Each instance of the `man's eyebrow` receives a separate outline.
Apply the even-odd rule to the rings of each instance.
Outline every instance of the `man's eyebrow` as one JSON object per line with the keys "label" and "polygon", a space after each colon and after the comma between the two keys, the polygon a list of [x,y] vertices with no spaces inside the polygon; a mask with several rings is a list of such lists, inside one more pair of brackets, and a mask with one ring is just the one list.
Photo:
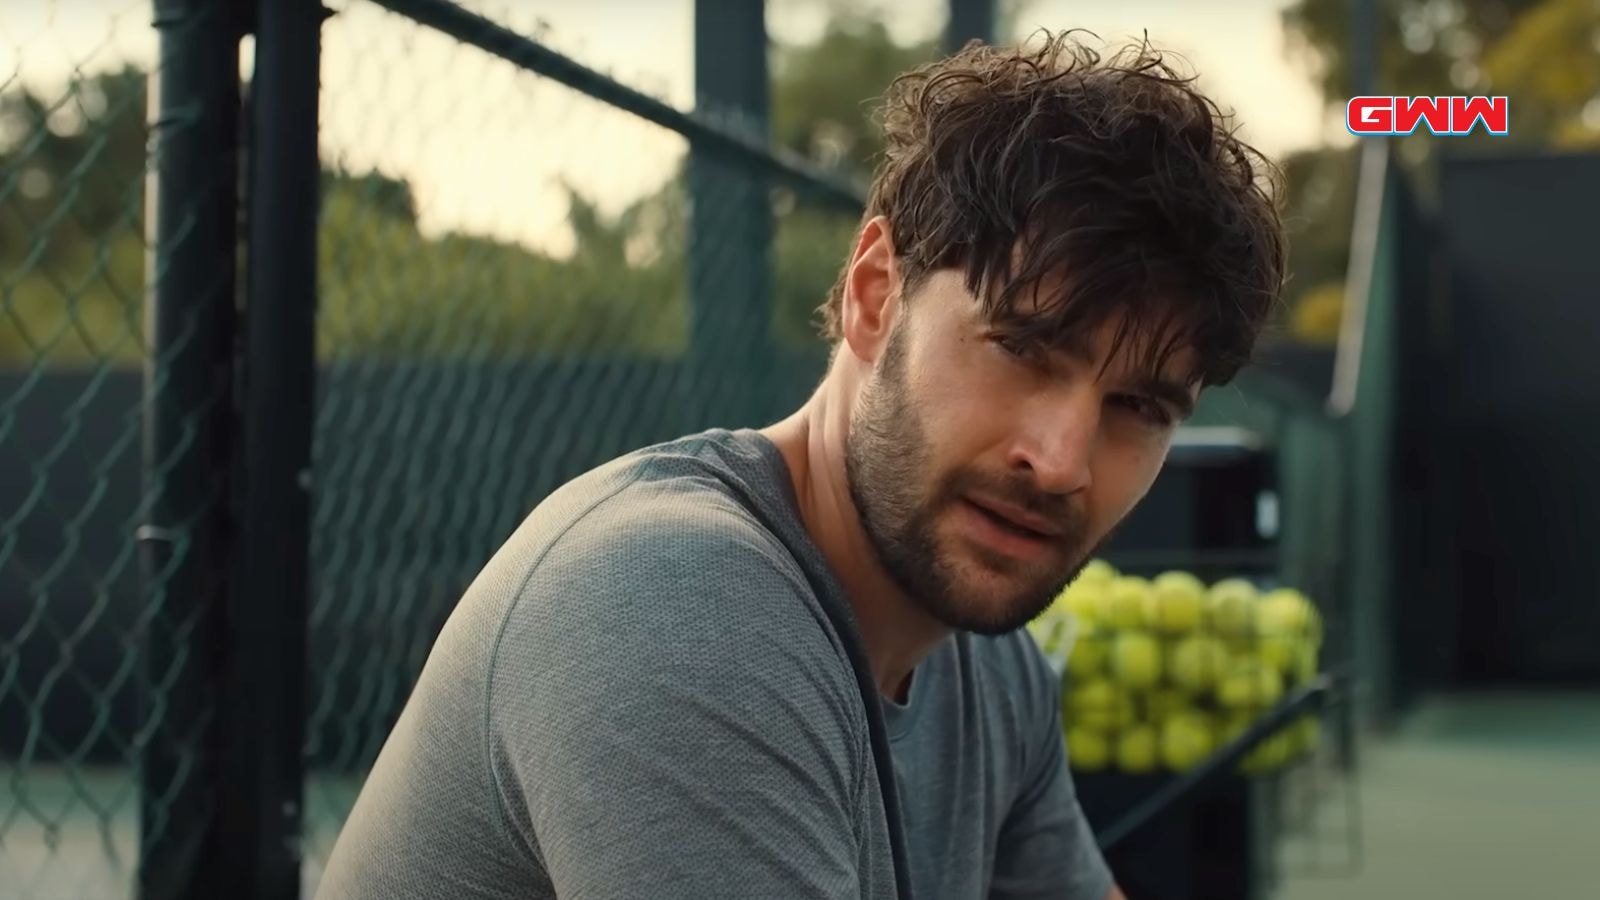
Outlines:
{"label": "man's eyebrow", "polygon": [[1040,349],[1066,356],[1079,363],[1088,364],[1095,361],[1095,355],[1088,340],[1084,336],[1058,333],[1047,336],[1029,327],[1032,323],[1024,317],[1008,317],[993,320],[988,324],[1001,332],[1023,336]]}

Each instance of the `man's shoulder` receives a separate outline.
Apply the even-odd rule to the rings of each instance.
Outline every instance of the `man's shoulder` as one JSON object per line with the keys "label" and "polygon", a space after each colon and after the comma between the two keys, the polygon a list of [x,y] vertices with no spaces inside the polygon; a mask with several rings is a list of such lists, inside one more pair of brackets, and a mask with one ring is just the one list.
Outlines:
{"label": "man's shoulder", "polygon": [[536,508],[501,552],[525,563],[532,577],[558,580],[569,578],[615,585],[633,576],[648,582],[673,573],[688,572],[707,580],[732,575],[744,580],[776,574],[803,582],[798,563],[772,524],[782,513],[775,475],[748,438],[719,430],[687,436],[636,450],[569,481]]}
{"label": "man's shoulder", "polygon": [[[610,460],[569,480],[540,501],[494,554],[484,574],[517,576],[516,582],[549,573],[611,578],[629,572],[628,561],[656,562],[688,556],[727,558],[726,549],[731,543],[781,557],[782,543],[767,525],[774,491],[753,450],[723,432],[706,432],[644,447]],[[519,584],[498,584],[502,588],[518,589]]]}
{"label": "man's shoulder", "polygon": [[784,643],[831,656],[843,653],[823,614],[809,572],[775,523],[784,515],[770,460],[748,455],[760,452],[723,432],[690,436],[630,453],[570,481],[540,504],[495,555],[463,599],[461,614],[495,622],[495,647],[536,645],[560,656],[601,638],[612,651],[654,655],[666,641],[720,655],[747,652],[726,642],[734,634],[756,645]]}

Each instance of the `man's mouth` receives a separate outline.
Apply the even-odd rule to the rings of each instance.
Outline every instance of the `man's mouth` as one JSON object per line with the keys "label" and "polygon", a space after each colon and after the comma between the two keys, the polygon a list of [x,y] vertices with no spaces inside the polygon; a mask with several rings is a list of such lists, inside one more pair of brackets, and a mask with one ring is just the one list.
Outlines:
{"label": "man's mouth", "polygon": [[965,498],[970,505],[999,527],[1018,536],[1040,541],[1057,541],[1064,535],[1061,526],[1049,519],[1009,503],[988,498],[970,497]]}

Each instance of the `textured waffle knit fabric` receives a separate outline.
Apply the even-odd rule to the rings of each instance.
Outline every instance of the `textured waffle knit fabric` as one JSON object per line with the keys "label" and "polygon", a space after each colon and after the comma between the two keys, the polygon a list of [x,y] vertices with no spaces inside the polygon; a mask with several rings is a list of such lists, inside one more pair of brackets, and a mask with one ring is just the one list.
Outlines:
{"label": "textured waffle knit fabric", "polygon": [[[443,630],[336,843],[319,886],[319,900],[581,900],[727,900],[896,897],[888,828],[856,677],[817,593],[843,601],[841,588],[800,521],[788,470],[775,445],[757,431],[716,429],[636,451],[567,483],[538,506],[475,580]],[[989,897],[1104,900],[1111,880],[1077,804],[1065,762],[1055,679],[1024,631],[1001,637],[949,636],[914,672],[905,704],[885,704],[916,900]]]}

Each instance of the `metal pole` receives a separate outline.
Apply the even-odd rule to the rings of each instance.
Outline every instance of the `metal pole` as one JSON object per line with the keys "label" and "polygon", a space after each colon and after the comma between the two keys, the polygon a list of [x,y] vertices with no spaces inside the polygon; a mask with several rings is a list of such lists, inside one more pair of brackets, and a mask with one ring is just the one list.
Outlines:
{"label": "metal pole", "polygon": [[1349,57],[1353,96],[1371,96],[1378,87],[1378,36],[1376,0],[1353,0],[1351,23],[1351,51]]}
{"label": "metal pole", "polygon": [[234,315],[239,111],[238,23],[225,4],[203,0],[153,0],[153,24],[159,34],[159,60],[148,89],[151,162],[147,170],[146,233],[151,237],[146,263],[144,402],[142,413],[143,523],[138,530],[143,606],[137,638],[141,654],[141,728],[136,742],[140,832],[136,894],[143,900],[172,900],[218,896],[206,883],[218,833],[213,790],[219,762],[217,685],[229,549],[227,523]]}
{"label": "metal pole", "polygon": [[[771,261],[774,228],[768,176],[711,142],[695,141],[691,143],[689,271],[692,312],[690,360],[692,378],[685,380],[685,407],[691,429],[710,425],[755,426],[776,411],[769,408],[772,304]],[[698,105],[729,118],[753,138],[765,142],[769,119],[769,88],[764,3],[757,0],[695,0],[695,80]]]}
{"label": "metal pole", "polygon": [[969,41],[975,39],[987,43],[995,42],[996,10],[996,0],[948,0],[949,12],[944,38],[944,47],[947,52],[955,52]]}
{"label": "metal pole", "polygon": [[[812,201],[822,201],[842,212],[858,215],[865,202],[865,186],[825,171],[784,148],[771,146],[763,133],[758,139],[726,129],[725,125],[695,112],[686,112],[622,84],[496,22],[448,0],[372,0],[376,4],[452,38],[558,82],[607,105],[684,135],[695,146],[715,147],[755,171],[763,171],[779,183],[785,183],[805,192]],[[751,11],[738,3],[713,7],[734,9],[747,18]],[[729,30],[736,33],[744,23],[730,23]],[[723,86],[712,84],[706,86],[712,93]],[[762,4],[753,0],[750,6],[758,9]]]}
{"label": "metal pole", "polygon": [[250,159],[248,183],[248,292],[245,307],[240,506],[233,603],[230,608],[231,653],[226,675],[232,696],[224,723],[226,776],[220,784],[221,822],[228,837],[220,856],[225,889],[215,896],[256,900],[293,900],[300,887],[306,629],[309,585],[310,461],[314,405],[314,335],[319,168],[318,137],[321,5],[315,0],[258,0],[255,25],[256,55],[250,94]]}

